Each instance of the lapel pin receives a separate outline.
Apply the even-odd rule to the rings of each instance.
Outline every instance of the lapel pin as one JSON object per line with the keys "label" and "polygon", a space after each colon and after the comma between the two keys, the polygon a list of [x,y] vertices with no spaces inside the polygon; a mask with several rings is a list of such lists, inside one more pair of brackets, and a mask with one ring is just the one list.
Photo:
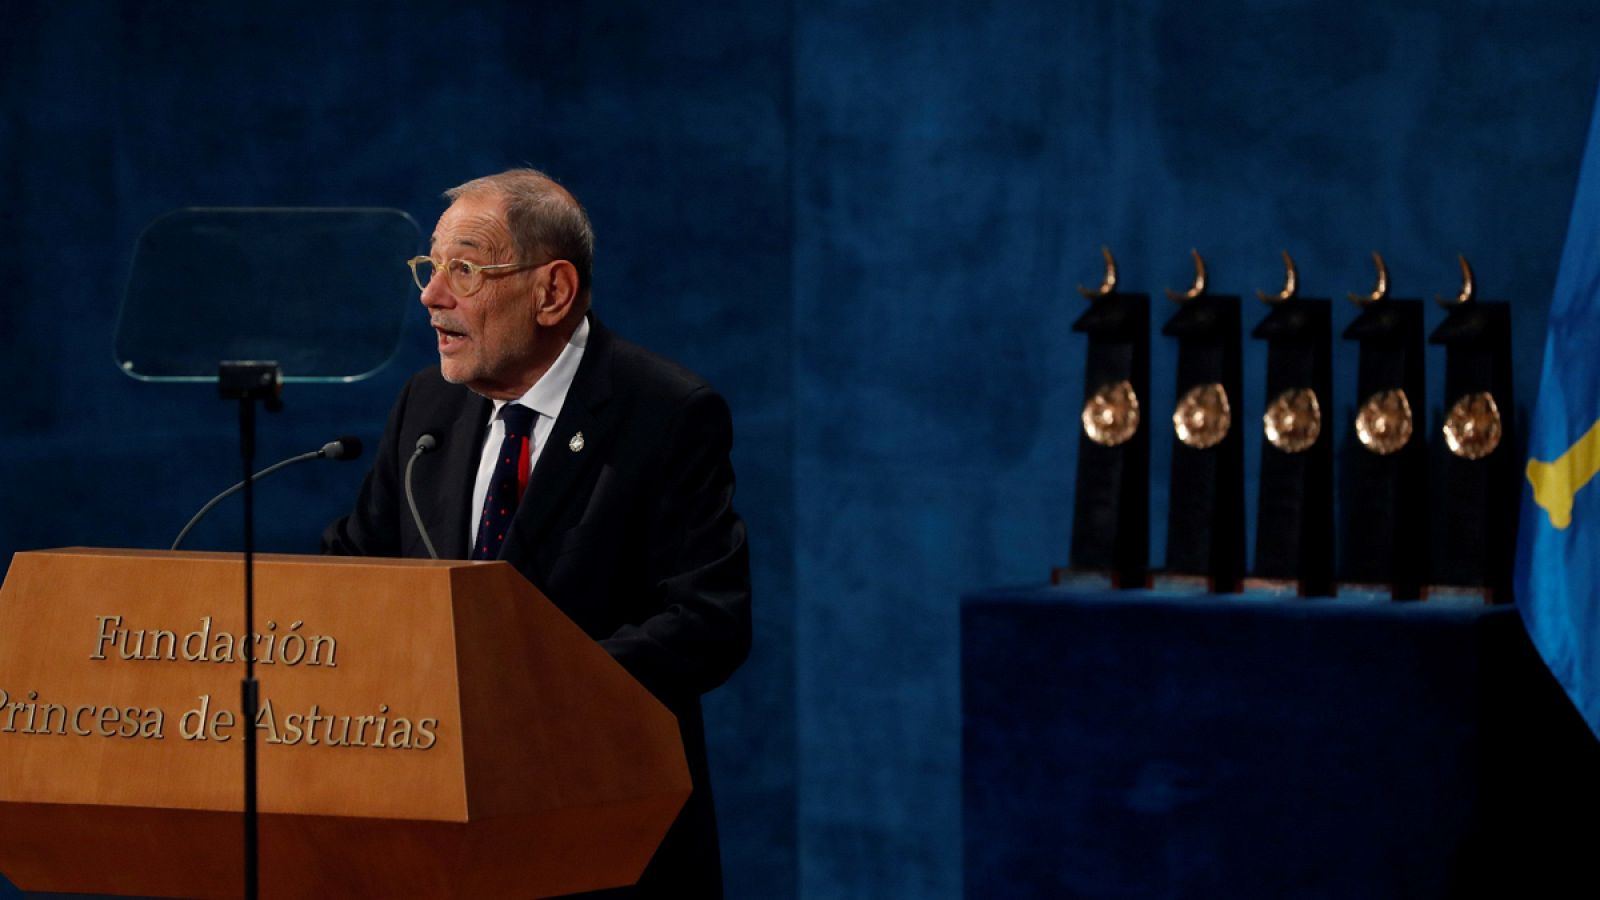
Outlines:
{"label": "lapel pin", "polygon": [[585,444],[583,435],[580,431],[575,433],[568,443],[569,450],[575,453],[581,451]]}

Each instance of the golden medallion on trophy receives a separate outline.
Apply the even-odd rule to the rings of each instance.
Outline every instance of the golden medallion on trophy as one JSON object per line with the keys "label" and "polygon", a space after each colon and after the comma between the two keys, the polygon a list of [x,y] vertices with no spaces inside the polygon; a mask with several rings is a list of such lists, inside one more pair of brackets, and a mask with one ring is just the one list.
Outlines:
{"label": "golden medallion on trophy", "polygon": [[1361,405],[1355,424],[1359,441],[1368,450],[1378,455],[1389,455],[1401,449],[1408,443],[1413,431],[1412,411],[1407,397],[1403,389],[1390,389],[1375,392]]}
{"label": "golden medallion on trophy", "polygon": [[1448,449],[1456,456],[1470,460],[1477,460],[1486,457],[1498,447],[1502,434],[1502,424],[1499,408],[1492,395],[1487,392],[1477,392],[1461,397],[1451,408],[1444,423],[1443,431]]}
{"label": "golden medallion on trophy", "polygon": [[1140,411],[1138,398],[1130,382],[1124,380],[1116,383],[1103,385],[1086,401],[1081,414],[1082,427],[1090,440],[1103,446],[1112,447],[1117,446],[1131,439],[1137,432],[1140,420]]}
{"label": "golden medallion on trophy", "polygon": [[1319,438],[1321,427],[1321,411],[1317,396],[1309,387],[1284,390],[1269,405],[1263,417],[1263,428],[1266,439],[1274,447],[1286,453],[1299,453],[1312,447]]}
{"label": "golden medallion on trophy", "polygon": [[1180,442],[1192,448],[1203,449],[1217,445],[1226,437],[1231,423],[1231,410],[1227,394],[1222,385],[1217,383],[1209,383],[1196,386],[1188,390],[1179,401],[1172,419],[1176,435]]}

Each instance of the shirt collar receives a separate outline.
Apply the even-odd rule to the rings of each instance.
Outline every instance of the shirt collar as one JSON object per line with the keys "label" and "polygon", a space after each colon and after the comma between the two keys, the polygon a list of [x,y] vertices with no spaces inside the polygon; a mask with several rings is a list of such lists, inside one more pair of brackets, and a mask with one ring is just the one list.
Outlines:
{"label": "shirt collar", "polygon": [[567,343],[550,367],[525,394],[513,401],[494,400],[491,422],[507,402],[514,402],[534,410],[541,416],[553,419],[558,417],[578,369],[590,332],[589,320],[585,315]]}

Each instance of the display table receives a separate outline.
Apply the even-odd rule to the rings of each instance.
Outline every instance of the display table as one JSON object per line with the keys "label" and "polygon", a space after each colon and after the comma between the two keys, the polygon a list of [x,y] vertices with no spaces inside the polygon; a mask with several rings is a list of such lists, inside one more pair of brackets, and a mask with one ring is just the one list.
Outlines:
{"label": "display table", "polygon": [[1424,897],[1569,895],[1570,885],[1600,882],[1592,862],[1600,845],[1600,748],[1535,655],[1515,609],[1462,604],[1290,599],[1031,588],[978,592],[962,600],[963,840],[966,896],[978,897]]}

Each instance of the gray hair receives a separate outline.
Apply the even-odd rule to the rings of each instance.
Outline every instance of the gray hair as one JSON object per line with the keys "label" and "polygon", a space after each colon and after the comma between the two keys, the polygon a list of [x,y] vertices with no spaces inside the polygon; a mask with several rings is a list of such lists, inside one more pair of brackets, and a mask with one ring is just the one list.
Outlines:
{"label": "gray hair", "polygon": [[444,191],[444,197],[452,202],[468,194],[491,194],[504,198],[507,223],[521,262],[533,263],[563,258],[572,263],[578,274],[578,300],[588,301],[591,289],[594,237],[592,227],[584,209],[568,191],[548,175],[530,168],[518,168],[472,180]]}

